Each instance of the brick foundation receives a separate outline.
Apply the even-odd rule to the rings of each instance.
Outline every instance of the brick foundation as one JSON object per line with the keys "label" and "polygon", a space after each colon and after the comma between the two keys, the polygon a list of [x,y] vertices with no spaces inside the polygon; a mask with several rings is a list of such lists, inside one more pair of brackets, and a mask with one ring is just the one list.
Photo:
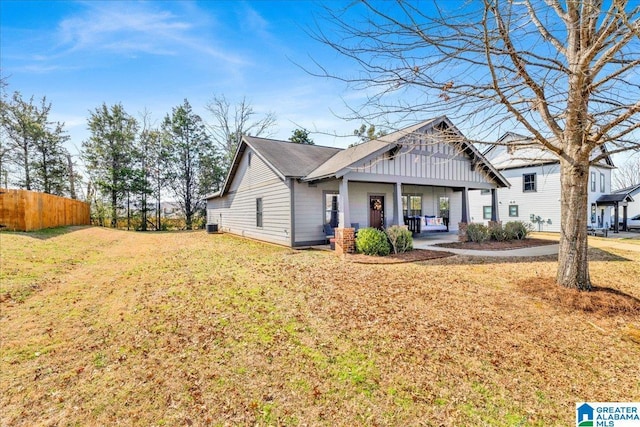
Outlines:
{"label": "brick foundation", "polygon": [[335,251],[337,255],[339,255],[355,253],[355,228],[335,228]]}
{"label": "brick foundation", "polygon": [[461,242],[467,242],[468,240],[467,231],[468,223],[467,223],[462,222],[458,223],[458,241]]}

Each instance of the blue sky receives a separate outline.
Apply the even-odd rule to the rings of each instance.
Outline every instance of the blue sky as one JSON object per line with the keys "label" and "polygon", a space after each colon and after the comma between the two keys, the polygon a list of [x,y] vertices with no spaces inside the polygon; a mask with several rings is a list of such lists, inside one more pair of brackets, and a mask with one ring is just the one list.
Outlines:
{"label": "blue sky", "polygon": [[[309,0],[293,1],[167,1],[88,0],[84,1],[0,0],[0,71],[8,80],[7,92],[20,91],[24,97],[46,98],[52,103],[51,120],[63,122],[71,138],[69,148],[74,154],[88,136],[86,121],[91,111],[105,103],[109,105],[122,103],[126,111],[137,117],[146,109],[157,124],[186,98],[205,121],[213,121],[205,106],[216,95],[225,96],[233,105],[245,98],[259,115],[269,112],[276,114],[277,124],[270,136],[287,140],[296,128],[307,128],[317,144],[344,147],[355,141],[352,132],[362,123],[341,119],[350,113],[345,105],[358,106],[366,101],[366,92],[350,89],[342,82],[315,77],[307,73],[296,64],[310,65],[312,58],[335,73],[355,74],[360,71],[328,47],[314,40],[306,32],[317,24],[323,26],[321,3]],[[455,123],[470,138],[488,138],[478,133],[482,124]],[[354,4],[346,1],[332,1],[330,7],[347,7]],[[508,129],[493,130],[495,139]],[[441,111],[454,119],[455,112]]]}
{"label": "blue sky", "polygon": [[345,113],[345,99],[356,102],[359,94],[349,92],[344,84],[312,76],[295,64],[309,62],[310,57],[334,66],[341,58],[305,33],[321,9],[320,4],[309,1],[198,1],[69,1],[1,0],[0,5],[1,74],[8,79],[7,92],[19,91],[26,97],[46,97],[52,104],[51,119],[64,122],[72,139],[70,148],[81,146],[82,140],[87,138],[86,121],[90,111],[104,103],[110,105],[121,102],[128,113],[137,116],[147,108],[157,122],[186,98],[205,120],[211,119],[204,106],[216,95],[223,95],[233,104],[245,97],[258,114],[272,111],[278,119],[273,138],[288,139],[295,128],[303,127],[313,132],[311,136],[318,144],[342,147],[353,142],[353,138],[334,137],[326,134],[349,135],[360,124],[335,117]]}

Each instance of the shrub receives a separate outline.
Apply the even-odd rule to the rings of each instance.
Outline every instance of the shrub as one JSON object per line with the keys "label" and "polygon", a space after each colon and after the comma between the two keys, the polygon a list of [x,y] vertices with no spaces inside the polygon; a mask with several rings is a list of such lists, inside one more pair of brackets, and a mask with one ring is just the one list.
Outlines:
{"label": "shrub", "polygon": [[513,238],[502,225],[501,223],[494,223],[489,226],[489,231],[490,239],[498,241],[503,241],[512,240]]}
{"label": "shrub", "polygon": [[467,227],[467,239],[473,242],[480,243],[487,241],[490,237],[489,229],[484,224],[474,223],[469,223]]}
{"label": "shrub", "polygon": [[387,236],[384,232],[374,228],[363,228],[358,231],[358,235],[356,241],[356,249],[359,253],[363,253],[367,255],[384,256],[388,255],[390,252],[390,247]]}
{"label": "shrub", "polygon": [[385,231],[390,243],[393,250],[396,254],[405,252],[409,251],[413,249],[413,243],[412,234],[407,227],[394,225],[386,229]]}
{"label": "shrub", "polygon": [[509,235],[510,239],[514,239],[521,240],[528,236],[532,229],[531,224],[520,221],[510,221],[505,224],[504,227],[505,232]]}

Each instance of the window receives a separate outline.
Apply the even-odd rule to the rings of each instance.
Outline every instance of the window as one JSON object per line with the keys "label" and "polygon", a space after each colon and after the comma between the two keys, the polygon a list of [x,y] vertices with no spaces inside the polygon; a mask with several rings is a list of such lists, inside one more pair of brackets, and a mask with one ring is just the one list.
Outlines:
{"label": "window", "polygon": [[492,209],[490,205],[488,206],[483,206],[483,219],[490,220],[491,220],[492,214]]}
{"label": "window", "polygon": [[449,208],[450,210],[449,197],[447,196],[440,196],[439,199],[439,203],[440,217],[445,218],[448,220],[449,216]]}
{"label": "window", "polygon": [[256,201],[256,226],[259,227],[263,227],[263,202],[262,198],[257,198]]}
{"label": "window", "polygon": [[422,195],[403,195],[402,198],[403,210],[403,214],[405,217],[422,216]]}
{"label": "window", "polygon": [[483,195],[487,195],[491,194],[491,190],[487,189],[482,189],[481,191],[480,189],[480,194]]}
{"label": "window", "polygon": [[338,193],[325,193],[325,204],[324,208],[325,212],[324,224],[330,224],[332,228],[338,228],[338,214],[339,210],[338,201]]}
{"label": "window", "polygon": [[252,154],[250,151],[247,156],[248,167],[251,167],[252,155]]}
{"label": "window", "polygon": [[596,190],[596,174],[595,172],[591,172],[591,192],[595,192]]}
{"label": "window", "polygon": [[519,216],[518,211],[518,205],[509,205],[509,217],[517,217]]}
{"label": "window", "polygon": [[534,173],[530,174],[523,174],[523,192],[536,192],[536,175],[537,174]]}
{"label": "window", "polygon": [[600,192],[603,193],[605,192],[605,175],[601,173],[600,174]]}

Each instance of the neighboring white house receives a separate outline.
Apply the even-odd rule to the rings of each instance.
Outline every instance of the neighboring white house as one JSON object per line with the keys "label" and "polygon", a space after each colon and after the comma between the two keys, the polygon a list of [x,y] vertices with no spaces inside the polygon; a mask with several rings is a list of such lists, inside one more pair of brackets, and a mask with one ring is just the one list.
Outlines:
{"label": "neighboring white house", "polygon": [[[515,221],[522,221],[531,223],[536,231],[560,232],[561,207],[560,203],[561,189],[559,160],[550,152],[533,145],[531,139],[512,133],[508,133],[483,153],[485,157],[510,183],[510,187],[498,189],[498,217],[502,222]],[[614,215],[612,201],[604,201],[611,192],[611,173],[614,166],[608,155],[603,160],[589,170],[588,202],[590,207],[588,222],[592,227],[601,228],[612,226],[611,219]],[[482,191],[470,191],[471,222],[487,222],[493,216],[490,192]]]}
{"label": "neighboring white house", "polygon": [[222,190],[207,198],[207,221],[223,231],[288,246],[295,247],[326,243],[324,224],[334,228],[383,227],[410,222],[415,231],[437,228],[457,230],[459,222],[468,222],[468,190],[485,189],[491,191],[508,185],[507,181],[455,127],[445,116],[420,123],[377,139],[344,149],[316,146],[245,136],[241,140]]}
{"label": "neighboring white house", "polygon": [[[623,189],[615,191],[614,190],[614,194],[622,195],[626,196],[625,199],[627,201],[626,205],[626,209],[623,209],[623,213],[619,216],[619,220],[620,224],[625,224],[625,218],[632,218],[640,214],[640,183]],[[626,210],[626,216],[625,214],[624,210]]]}

